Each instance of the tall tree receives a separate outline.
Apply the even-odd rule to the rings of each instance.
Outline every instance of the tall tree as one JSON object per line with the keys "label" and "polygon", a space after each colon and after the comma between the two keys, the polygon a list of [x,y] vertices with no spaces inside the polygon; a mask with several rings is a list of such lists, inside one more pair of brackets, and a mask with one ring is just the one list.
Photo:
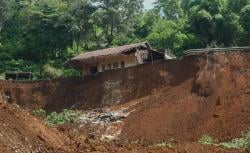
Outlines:
{"label": "tall tree", "polygon": [[74,38],[77,44],[77,51],[78,51],[81,40],[83,40],[84,44],[84,46],[87,50],[89,47],[88,42],[90,38],[90,33],[93,28],[94,24],[93,18],[93,14],[94,14],[97,8],[93,5],[91,1],[87,0],[76,0],[72,2],[70,11],[73,19],[73,22],[71,30],[73,32]]}
{"label": "tall tree", "polygon": [[167,19],[177,19],[181,18],[184,14],[182,6],[182,1],[180,0],[158,0],[156,3],[159,10],[159,11],[164,13],[164,17]]}
{"label": "tall tree", "polygon": [[28,5],[28,7],[22,13],[24,16],[23,20],[27,21],[24,27],[24,33],[23,33],[25,41],[25,47],[23,52],[22,50],[19,54],[27,59],[32,59],[36,60],[38,58],[46,59],[47,58],[63,58],[68,47],[72,45],[72,36],[70,32],[72,21],[70,16],[67,12],[67,7],[66,3],[62,0],[43,0],[39,1],[34,1]]}
{"label": "tall tree", "polygon": [[245,31],[244,35],[243,42],[245,45],[250,45],[250,5],[245,6],[243,9],[242,8],[240,19],[242,26],[243,27]]}
{"label": "tall tree", "polygon": [[250,0],[227,0],[227,6],[229,10],[235,13],[240,13],[240,12],[246,5],[250,4]]}
{"label": "tall tree", "polygon": [[141,11],[142,7],[142,0],[133,0],[135,1],[129,0],[96,0],[99,9],[98,10],[95,15],[97,20],[98,26],[103,27],[105,35],[105,37],[107,41],[107,45],[109,46],[111,45],[115,35],[128,30],[128,27],[132,27],[128,24],[132,24],[134,23],[132,20],[139,11]]}

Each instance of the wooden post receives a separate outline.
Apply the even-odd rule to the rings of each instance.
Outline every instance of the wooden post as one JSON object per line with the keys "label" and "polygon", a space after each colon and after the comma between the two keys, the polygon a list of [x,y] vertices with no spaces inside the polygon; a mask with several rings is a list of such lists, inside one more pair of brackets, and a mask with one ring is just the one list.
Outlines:
{"label": "wooden post", "polygon": [[152,65],[154,65],[154,62],[152,50],[151,51],[150,50],[151,54]]}

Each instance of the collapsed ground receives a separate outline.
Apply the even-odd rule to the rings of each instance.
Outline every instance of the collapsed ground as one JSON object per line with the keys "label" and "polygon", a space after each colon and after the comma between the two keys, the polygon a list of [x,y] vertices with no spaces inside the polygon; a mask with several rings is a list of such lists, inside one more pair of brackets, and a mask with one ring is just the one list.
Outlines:
{"label": "collapsed ground", "polygon": [[[249,150],[224,149],[220,147],[199,144],[199,140],[205,135],[209,135],[215,138],[220,142],[227,142],[240,137],[246,132],[250,130],[250,52],[231,52],[229,53],[207,53],[186,57],[180,60],[162,62],[140,66],[124,70],[117,70],[101,74],[93,78],[76,78],[51,81],[25,82],[0,82],[0,99],[5,102],[0,104],[0,119],[1,123],[0,128],[0,152],[27,152],[36,150],[42,152],[92,152],[96,151],[103,152],[183,152],[248,152]],[[35,118],[27,112],[43,109],[49,113],[55,111],[61,111],[65,109],[75,109],[83,111],[83,115],[73,124],[62,125],[57,127],[45,126],[43,121]],[[173,148],[155,146],[164,143],[171,143]]]}

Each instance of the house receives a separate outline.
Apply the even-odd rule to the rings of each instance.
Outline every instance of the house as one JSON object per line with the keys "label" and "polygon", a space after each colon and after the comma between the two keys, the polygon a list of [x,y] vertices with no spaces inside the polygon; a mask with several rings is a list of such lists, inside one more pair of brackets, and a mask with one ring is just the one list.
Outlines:
{"label": "house", "polygon": [[66,62],[65,66],[81,70],[83,76],[84,75],[85,76],[97,73],[98,72],[102,72],[111,70],[116,69],[121,69],[130,67],[146,63],[150,63],[155,61],[164,60],[166,56],[164,51],[159,51],[152,49],[149,43],[147,42],[142,42],[140,43],[139,43],[127,45],[116,47],[99,50],[95,51],[87,52],[81,54]]}

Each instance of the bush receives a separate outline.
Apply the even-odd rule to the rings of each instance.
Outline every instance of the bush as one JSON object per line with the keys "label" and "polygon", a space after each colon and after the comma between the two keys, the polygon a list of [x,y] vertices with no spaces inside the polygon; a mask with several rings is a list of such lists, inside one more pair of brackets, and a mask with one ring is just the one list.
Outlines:
{"label": "bush", "polygon": [[228,149],[245,149],[250,148],[250,132],[248,132],[242,136],[242,138],[233,139],[232,141],[228,142],[216,143],[218,141],[216,140],[212,137],[207,135],[204,135],[199,141],[200,143],[205,144],[209,144],[209,145],[211,144],[216,146],[220,146]]}
{"label": "bush", "polygon": [[216,142],[216,140],[212,137],[208,135],[204,135],[199,141],[200,143],[205,144],[215,144]]}
{"label": "bush", "polygon": [[218,145],[229,149],[233,148],[236,149],[243,149],[250,148],[250,132],[249,132],[245,134],[245,136],[244,134],[242,138],[238,138],[231,141],[232,142],[221,143]]}
{"label": "bush", "polygon": [[61,70],[51,66],[50,64],[47,64],[43,66],[43,70],[42,74],[43,72],[43,77],[46,78],[53,79],[60,78],[63,74],[63,72]]}
{"label": "bush", "polygon": [[39,117],[45,117],[46,115],[46,111],[42,109],[37,110],[33,111],[33,115]]}
{"label": "bush", "polygon": [[76,118],[80,116],[80,113],[72,110],[65,110],[61,113],[54,112],[50,114],[50,115],[46,117],[46,121],[45,119],[46,124],[51,125],[60,125],[68,123],[72,123],[74,122]]}

